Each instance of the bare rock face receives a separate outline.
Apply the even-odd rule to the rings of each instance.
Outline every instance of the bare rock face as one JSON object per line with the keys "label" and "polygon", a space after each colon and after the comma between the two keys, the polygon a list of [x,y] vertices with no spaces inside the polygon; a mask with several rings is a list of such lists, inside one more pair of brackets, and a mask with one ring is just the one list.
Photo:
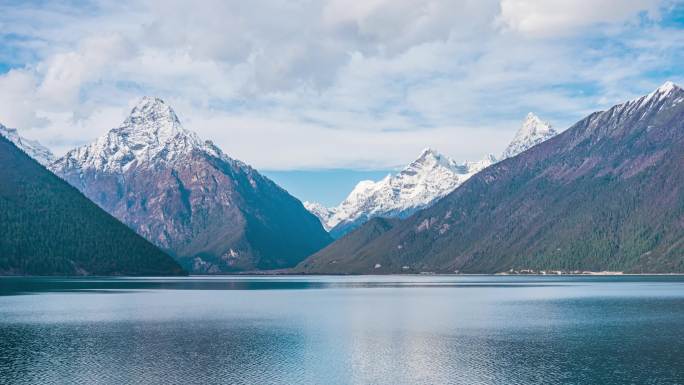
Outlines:
{"label": "bare rock face", "polygon": [[226,155],[212,143],[201,141],[196,134],[183,128],[174,111],[160,99],[146,97],[133,109],[131,114],[121,126],[110,131],[90,144],[71,151],[51,165],[51,169],[111,214],[152,242],[167,251],[193,273],[216,273],[260,269],[273,269],[293,266],[310,254],[325,246],[331,240],[315,216],[309,213],[297,199],[249,166]]}
{"label": "bare rock face", "polygon": [[298,271],[319,273],[436,272],[494,273],[507,271],[574,270],[642,272],[684,272],[684,175],[681,171],[684,167],[684,90],[669,81],[647,95],[589,115],[565,131],[517,155],[499,162],[476,174],[437,203],[392,226],[363,226],[351,237],[337,241],[299,264]]}

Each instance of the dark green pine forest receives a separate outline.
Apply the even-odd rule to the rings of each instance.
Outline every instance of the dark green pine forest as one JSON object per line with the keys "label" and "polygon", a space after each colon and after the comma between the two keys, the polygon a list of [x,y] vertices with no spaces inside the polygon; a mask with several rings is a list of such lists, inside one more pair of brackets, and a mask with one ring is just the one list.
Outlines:
{"label": "dark green pine forest", "polygon": [[86,198],[77,190],[43,167],[5,138],[0,135],[0,274],[7,275],[181,275],[185,273],[175,261],[156,247],[108,214]]}

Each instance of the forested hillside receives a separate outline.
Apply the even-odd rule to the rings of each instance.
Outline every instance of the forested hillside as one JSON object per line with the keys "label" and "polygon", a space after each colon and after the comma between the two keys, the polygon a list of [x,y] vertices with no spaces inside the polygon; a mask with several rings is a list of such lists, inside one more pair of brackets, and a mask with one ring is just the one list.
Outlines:
{"label": "forested hillside", "polygon": [[4,137],[0,137],[0,274],[23,275],[177,275],[185,273],[176,262],[160,250],[98,207],[74,188],[53,174],[23,152]]}

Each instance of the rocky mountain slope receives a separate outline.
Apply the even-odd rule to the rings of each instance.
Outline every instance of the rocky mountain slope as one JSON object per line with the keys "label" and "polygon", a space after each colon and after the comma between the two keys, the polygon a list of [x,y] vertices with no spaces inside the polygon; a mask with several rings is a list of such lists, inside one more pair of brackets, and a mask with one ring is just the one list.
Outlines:
{"label": "rocky mountain slope", "polygon": [[10,141],[32,158],[34,159],[44,166],[46,166],[53,162],[55,158],[51,151],[47,148],[41,145],[39,142],[27,139],[19,135],[16,129],[10,128],[0,124],[0,136],[4,137]]}
{"label": "rocky mountain slope", "polygon": [[480,172],[437,203],[379,234],[378,229],[362,227],[356,231],[375,235],[364,241],[364,236],[357,234],[360,244],[350,245],[337,241],[300,264],[297,271],[323,273],[381,273],[430,271],[443,272],[494,273],[512,269],[605,270],[635,272],[684,272],[684,156],[684,90],[669,82],[648,95],[587,116],[564,132],[516,156],[500,162]]}
{"label": "rocky mountain slope", "polygon": [[339,206],[328,208],[314,202],[305,202],[305,207],[319,218],[324,226],[334,238],[339,238],[374,217],[405,218],[419,210],[429,206],[455,189],[473,175],[500,160],[514,156],[523,151],[554,136],[556,133],[549,123],[544,122],[532,113],[529,113],[512,141],[498,160],[490,154],[479,162],[459,163],[431,149],[425,149],[419,157],[396,175],[389,175],[378,182],[368,181],[361,181],[357,185]]}
{"label": "rocky mountain slope", "polygon": [[214,273],[258,269],[270,269],[294,266],[307,256],[328,244],[331,240],[315,216],[308,212],[297,199],[249,166],[226,155],[210,141],[201,141],[195,133],[183,128],[174,111],[160,99],[147,97],[141,100],[121,126],[111,130],[91,144],[72,150],[49,166],[52,170],[81,191],[105,210],[172,255],[193,273]]}
{"label": "rocky mountain slope", "polygon": [[0,136],[0,223],[0,275],[174,275],[185,274],[180,266],[169,256],[95,205],[74,188],[44,168],[4,137]]}

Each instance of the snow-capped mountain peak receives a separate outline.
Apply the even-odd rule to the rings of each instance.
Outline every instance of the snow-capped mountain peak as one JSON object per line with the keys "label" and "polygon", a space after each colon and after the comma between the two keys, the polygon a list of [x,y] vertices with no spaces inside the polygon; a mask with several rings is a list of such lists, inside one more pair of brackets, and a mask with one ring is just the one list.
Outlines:
{"label": "snow-capped mountain peak", "polygon": [[646,107],[650,104],[656,104],[669,98],[674,97],[673,101],[678,102],[682,92],[684,91],[679,85],[671,81],[665,81],[662,85],[645,95],[635,98],[623,103],[613,106],[613,109],[624,109],[633,112],[642,108]]}
{"label": "snow-capped mountain peak", "polygon": [[411,163],[402,171],[403,173],[418,172],[427,169],[434,169],[439,167],[452,168],[457,166],[456,162],[449,158],[430,148],[425,148],[421,153],[418,158]]}
{"label": "snow-capped mountain peak", "polygon": [[151,166],[158,162],[173,162],[192,151],[198,149],[217,157],[224,157],[228,159],[219,149],[210,142],[204,142],[193,132],[184,128],[172,108],[159,98],[151,97],[143,97],[133,108],[130,114],[120,126],[109,131],[98,138],[92,143],[72,150],[54,164],[53,169],[62,169],[77,165],[81,169],[91,169],[101,171],[121,172],[135,165]]}
{"label": "snow-capped mountain peak", "polygon": [[242,162],[230,158],[209,141],[203,141],[193,132],[185,129],[171,107],[158,98],[145,97],[140,100],[120,126],[112,129],[89,144],[73,150],[50,166],[53,171],[109,213],[176,258],[190,271],[212,273],[263,268],[280,268],[293,266],[328,243],[329,236],[299,201],[273,182]]}
{"label": "snow-capped mountain peak", "polygon": [[656,91],[662,94],[668,94],[674,90],[677,89],[682,89],[678,85],[671,81],[666,81],[664,84],[659,87]]}
{"label": "snow-capped mountain peak", "polygon": [[[671,81],[667,81],[648,94],[614,106],[610,109],[613,113],[625,116],[638,116],[639,120],[647,118],[649,114],[654,113],[666,107],[678,104],[684,102],[684,90],[679,86]],[[603,132],[607,130],[607,127],[602,127]]]}
{"label": "snow-capped mountain peak", "polygon": [[158,98],[154,97],[145,96],[135,105],[130,114],[119,128],[119,130],[149,137],[160,143],[167,142],[178,134],[192,136],[192,133],[184,130],[177,116],[171,107],[167,105],[164,101]]}
{"label": "snow-capped mountain peak", "polygon": [[1,124],[0,125],[0,135],[3,136],[12,142],[24,152],[44,166],[46,166],[54,161],[54,156],[52,152],[37,141],[29,140],[19,135],[18,131],[13,128],[9,128]]}
{"label": "snow-capped mountain peak", "polygon": [[416,161],[419,161],[429,159],[439,159],[443,158],[443,155],[438,152],[430,147],[425,147],[421,152]]}
{"label": "snow-capped mountain peak", "polygon": [[489,156],[478,162],[459,163],[430,148],[425,148],[417,158],[398,173],[389,175],[377,182],[366,180],[359,182],[340,205],[328,209],[317,203],[306,202],[305,207],[319,218],[327,230],[331,230],[332,236],[339,236],[372,217],[382,216],[389,217],[404,217],[430,204],[437,199],[449,193],[475,173],[493,163],[493,156]]}
{"label": "snow-capped mountain peak", "polygon": [[[658,114],[661,110],[674,107],[681,103],[684,103],[684,91],[681,87],[670,81],[668,81],[648,94],[611,107],[608,111],[615,116],[619,116],[624,120],[642,121],[650,119],[652,115]],[[577,143],[587,138],[609,136],[619,131],[622,125],[592,125],[590,129],[585,130],[582,134],[576,136]]]}
{"label": "snow-capped mountain peak", "polygon": [[506,159],[514,156],[556,135],[556,131],[552,127],[550,123],[541,120],[538,116],[531,112],[527,114],[527,115],[522,125],[511,142],[501,155],[501,159]]}
{"label": "snow-capped mountain peak", "polygon": [[654,101],[659,101],[670,96],[679,91],[683,91],[681,87],[671,81],[667,81],[656,89],[647,95],[641,97],[636,101],[639,101],[639,106],[645,105],[649,102]]}

